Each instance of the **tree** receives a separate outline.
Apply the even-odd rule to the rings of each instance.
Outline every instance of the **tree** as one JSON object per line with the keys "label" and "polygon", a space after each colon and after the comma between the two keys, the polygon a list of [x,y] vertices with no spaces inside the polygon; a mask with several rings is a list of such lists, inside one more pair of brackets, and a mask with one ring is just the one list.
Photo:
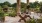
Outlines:
{"label": "tree", "polygon": [[38,3],[41,5],[42,5],[42,2]]}
{"label": "tree", "polygon": [[41,4],[40,10],[42,13],[42,6]]}
{"label": "tree", "polygon": [[33,3],[28,3],[30,4],[30,8],[34,8],[34,7]]}
{"label": "tree", "polygon": [[[21,2],[21,8],[24,8],[26,5],[26,3]],[[16,9],[17,3],[15,3],[11,5],[13,6],[11,7],[15,7]]]}
{"label": "tree", "polygon": [[3,14],[2,7],[0,5],[0,19],[3,23],[5,21],[4,12]]}
{"label": "tree", "polygon": [[7,5],[3,5],[3,11],[6,12],[8,11],[8,6]]}
{"label": "tree", "polygon": [[11,7],[15,7],[16,9],[17,3],[15,3],[11,5],[13,6]]}
{"label": "tree", "polygon": [[25,8],[26,7],[26,3],[21,2],[21,8]]}
{"label": "tree", "polygon": [[0,6],[5,5],[2,3],[0,3]]}
{"label": "tree", "polygon": [[8,5],[4,5],[1,7],[5,8],[8,8]]}
{"label": "tree", "polygon": [[2,7],[0,5],[0,13],[2,13]]}
{"label": "tree", "polygon": [[42,13],[42,2],[40,2],[40,10]]}
{"label": "tree", "polygon": [[29,3],[31,8],[39,8],[40,7],[40,3],[39,5],[38,1],[33,2],[35,3]]}
{"label": "tree", "polygon": [[2,4],[7,5],[10,7],[11,7],[11,3],[10,3],[7,1]]}

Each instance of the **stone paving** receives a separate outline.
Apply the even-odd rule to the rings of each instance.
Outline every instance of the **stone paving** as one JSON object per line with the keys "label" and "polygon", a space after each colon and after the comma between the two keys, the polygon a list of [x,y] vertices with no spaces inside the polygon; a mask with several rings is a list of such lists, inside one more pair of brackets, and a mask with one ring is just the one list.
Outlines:
{"label": "stone paving", "polygon": [[20,18],[18,16],[14,17],[10,17],[6,16],[5,19],[5,23],[24,23],[24,21],[18,22]]}

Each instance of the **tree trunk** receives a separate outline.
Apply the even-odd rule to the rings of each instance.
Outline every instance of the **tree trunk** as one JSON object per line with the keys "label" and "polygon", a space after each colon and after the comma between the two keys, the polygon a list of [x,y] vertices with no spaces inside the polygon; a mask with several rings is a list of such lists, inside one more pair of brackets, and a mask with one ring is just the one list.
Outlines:
{"label": "tree trunk", "polygon": [[20,14],[21,4],[20,0],[17,0],[17,16],[19,12]]}
{"label": "tree trunk", "polygon": [[[29,4],[29,0],[27,0],[27,7]],[[25,9],[27,10],[26,13],[28,11],[29,13],[29,9]]]}
{"label": "tree trunk", "polygon": [[29,5],[29,0],[27,0],[27,5]]}

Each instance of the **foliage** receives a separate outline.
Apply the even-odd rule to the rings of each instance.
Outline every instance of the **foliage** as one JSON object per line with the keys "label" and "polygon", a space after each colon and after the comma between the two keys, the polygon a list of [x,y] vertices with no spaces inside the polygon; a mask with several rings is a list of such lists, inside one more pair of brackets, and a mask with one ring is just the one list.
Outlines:
{"label": "foliage", "polygon": [[32,19],[26,22],[27,23],[35,23],[35,19]]}
{"label": "foliage", "polygon": [[0,13],[0,17],[3,17],[4,15],[4,13]]}
{"label": "foliage", "polygon": [[8,12],[9,16],[14,17],[16,16],[16,10],[12,8],[10,8],[8,9],[12,11]]}
{"label": "foliage", "polygon": [[32,19],[26,22],[27,23],[42,23],[42,19],[37,19],[35,22],[35,19]]}
{"label": "foliage", "polygon": [[40,11],[42,14],[42,2],[40,2]]}
{"label": "foliage", "polygon": [[8,6],[7,5],[3,5],[2,8],[8,8]]}
{"label": "foliage", "polygon": [[41,5],[40,10],[42,13],[42,7]]}
{"label": "foliage", "polygon": [[37,19],[37,23],[42,23],[42,19]]}
{"label": "foliage", "polygon": [[2,11],[2,7],[0,5],[0,14]]}
{"label": "foliage", "polygon": [[39,5],[38,1],[33,2],[35,3],[30,3],[30,7],[33,8],[35,8],[40,7],[40,3]]}
{"label": "foliage", "polygon": [[10,7],[11,7],[11,3],[10,3],[7,1],[2,4],[9,6]]}
{"label": "foliage", "polygon": [[[4,13],[3,11],[3,8],[9,8],[10,13],[9,12],[5,13],[5,15],[8,15],[9,14],[10,16],[13,16],[16,15],[16,6],[17,6],[17,3],[13,3],[12,5],[10,2],[7,1],[3,3],[0,3],[0,13]],[[30,5],[30,8],[33,8],[34,10],[39,11],[39,10],[42,11],[42,6],[41,6],[42,2],[40,2],[38,3],[38,1],[35,1],[34,3],[31,3],[31,2],[29,4]],[[26,6],[28,4],[21,2],[21,12],[24,12],[25,11],[27,6]],[[41,7],[40,7],[41,6]],[[9,7],[10,7],[10,8]],[[11,8],[12,7],[12,8]],[[10,10],[11,10],[11,11]]]}
{"label": "foliage", "polygon": [[26,9],[27,8],[21,8],[21,12],[24,12]]}
{"label": "foliage", "polygon": [[15,3],[11,5],[13,6],[11,7],[15,7],[16,9],[17,3]]}
{"label": "foliage", "polygon": [[[26,5],[26,3],[21,2],[21,8],[24,8]],[[15,3],[11,5],[13,6],[11,7],[15,7],[16,9],[17,3]]]}
{"label": "foliage", "polygon": [[16,13],[11,13],[13,14],[9,14],[9,16],[14,17],[16,16]]}
{"label": "foliage", "polygon": [[9,15],[9,16],[14,17],[16,16],[16,12],[14,11],[12,11]]}

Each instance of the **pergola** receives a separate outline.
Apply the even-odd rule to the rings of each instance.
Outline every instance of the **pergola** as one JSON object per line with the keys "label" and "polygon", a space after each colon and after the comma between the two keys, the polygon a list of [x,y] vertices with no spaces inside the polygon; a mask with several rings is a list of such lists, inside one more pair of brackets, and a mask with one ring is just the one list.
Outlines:
{"label": "pergola", "polygon": [[[17,0],[17,16],[18,14],[19,12],[20,14],[21,4],[21,0]],[[29,0],[26,1],[28,6],[29,3]]]}

